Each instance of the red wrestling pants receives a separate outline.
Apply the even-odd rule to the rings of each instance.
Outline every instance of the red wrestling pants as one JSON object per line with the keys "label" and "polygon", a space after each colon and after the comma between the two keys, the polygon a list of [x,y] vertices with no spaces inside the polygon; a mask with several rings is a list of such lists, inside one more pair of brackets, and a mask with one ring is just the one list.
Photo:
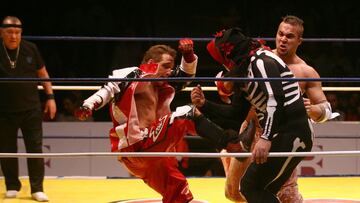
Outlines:
{"label": "red wrestling pants", "polygon": [[[174,157],[122,157],[121,160],[125,165],[131,174],[142,179],[149,186],[162,195],[164,203],[186,203],[192,200],[193,196],[189,189],[188,183],[184,175],[179,171],[177,159]],[[152,126],[148,128],[149,132],[147,138],[137,143],[122,150],[122,152],[174,152],[176,144],[181,141],[181,140],[187,133],[194,134],[195,130],[194,124],[191,120],[178,118],[174,119],[173,123],[169,124],[170,115],[167,115],[155,122]]]}

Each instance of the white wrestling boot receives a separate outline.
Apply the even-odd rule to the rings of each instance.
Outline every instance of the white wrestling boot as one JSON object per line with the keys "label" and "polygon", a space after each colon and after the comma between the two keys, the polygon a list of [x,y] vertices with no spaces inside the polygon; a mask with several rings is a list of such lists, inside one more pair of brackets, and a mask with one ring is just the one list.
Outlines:
{"label": "white wrestling boot", "polygon": [[36,192],[31,194],[33,199],[39,202],[48,202],[49,200],[48,196],[43,192]]}
{"label": "white wrestling boot", "polygon": [[6,190],[5,198],[16,198],[17,197],[18,191],[16,190],[8,190],[7,192]]}

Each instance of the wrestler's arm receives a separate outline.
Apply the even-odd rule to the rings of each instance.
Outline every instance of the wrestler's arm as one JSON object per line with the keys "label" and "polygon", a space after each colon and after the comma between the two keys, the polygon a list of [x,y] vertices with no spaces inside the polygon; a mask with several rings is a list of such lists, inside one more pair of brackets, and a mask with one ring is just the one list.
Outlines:
{"label": "wrestler's arm", "polygon": [[[282,87],[281,82],[273,82],[271,83],[259,83],[259,86],[264,94],[265,94],[267,99],[266,104],[266,110],[263,117],[265,125],[263,127],[263,132],[259,139],[256,143],[253,150],[252,155],[252,159],[255,163],[260,164],[265,163],[267,160],[268,154],[271,147],[271,141],[274,137],[277,132],[275,130],[280,123],[277,117],[278,113],[277,109],[278,105],[283,105],[278,103],[277,97],[282,98],[284,97],[284,92],[282,91]],[[257,59],[263,61],[263,66],[261,71],[258,67],[253,67],[254,77],[267,78],[273,78],[280,77],[280,73],[278,69],[277,64],[270,58],[266,58],[262,59]],[[253,64],[258,64],[257,62],[253,62]],[[264,71],[266,72],[264,75]]]}
{"label": "wrestler's arm", "polygon": [[83,106],[88,108],[91,110],[97,110],[101,108],[105,105],[114,97],[115,93],[119,92],[120,90],[115,82],[108,82],[108,83],[104,85],[104,86],[91,96],[84,101]]}
{"label": "wrestler's arm", "polygon": [[241,122],[244,120],[250,107],[250,103],[242,96],[240,92],[233,95],[233,102],[230,104],[221,104],[213,102],[206,100],[205,96],[199,84],[193,88],[190,95],[191,101],[206,117],[210,119],[215,123],[225,129],[229,129],[230,128],[236,131],[239,131]]}
{"label": "wrestler's arm", "polygon": [[[198,58],[194,52],[194,44],[192,40],[187,38],[186,38],[179,40],[178,50],[182,53],[182,55],[181,63],[179,66],[175,67],[171,75],[171,77],[195,77],[198,60]],[[184,88],[192,82],[188,81],[186,82],[171,82],[170,85],[174,87],[176,91],[182,90]]]}
{"label": "wrestler's arm", "polygon": [[[48,113],[51,119],[55,118],[56,112],[57,110],[53,92],[52,86],[51,82],[47,81],[48,82],[43,82],[41,83],[44,89],[44,91],[48,98],[47,99],[44,106],[44,113]],[[49,78],[49,75],[46,69],[45,65],[36,71],[39,78]]]}
{"label": "wrestler's arm", "polygon": [[[259,87],[266,96],[266,106],[261,119],[266,125],[262,126],[263,128],[263,133],[261,136],[262,139],[268,140],[272,140],[277,132],[275,130],[280,126],[279,119],[277,119],[279,111],[277,110],[278,106],[282,106],[284,104],[278,103],[284,101],[280,98],[286,97],[282,89],[282,82],[268,82],[270,83],[259,82]],[[263,59],[264,63],[263,68],[265,70],[254,70],[254,77],[265,78],[280,78],[280,73],[278,68],[278,64],[270,58]],[[258,64],[255,61],[254,64]]]}
{"label": "wrestler's arm", "polygon": [[[112,82],[109,82],[100,89],[95,93],[84,101],[81,107],[75,111],[75,117],[81,120],[85,120],[92,115],[92,110],[97,110],[104,106],[111,101],[114,97],[119,96],[130,83],[131,82],[125,81],[122,82],[116,81]],[[131,78],[138,77],[140,73],[138,67],[132,67],[128,68],[120,69],[113,71],[112,75],[109,76],[109,78]]]}
{"label": "wrestler's arm", "polygon": [[[118,94],[123,90],[124,90],[129,83],[129,82],[124,81],[126,82],[112,81],[114,82],[109,82],[104,85],[104,86],[91,96],[84,101],[83,106],[88,108],[91,110],[97,110],[101,108],[107,104],[114,96]],[[120,69],[113,71],[112,75],[109,76],[109,78],[134,78],[140,73],[136,73],[138,72],[138,68],[136,67],[132,67],[128,68]]]}
{"label": "wrestler's arm", "polygon": [[[182,57],[181,63],[180,65],[175,67],[172,73],[171,77],[195,77],[198,59],[198,57],[194,54],[195,59],[193,62],[189,63],[187,63],[184,59],[184,57]],[[169,84],[174,87],[176,91],[180,91],[191,83],[191,81],[186,81],[188,82],[170,82]]]}
{"label": "wrestler's arm", "polygon": [[214,122],[220,126],[225,129],[232,129],[236,131],[239,131],[241,124],[245,119],[250,109],[251,105],[244,97],[239,94],[235,94],[233,97],[232,104],[221,104],[206,100],[204,105],[200,109],[204,115]]}
{"label": "wrestler's arm", "polygon": [[[328,103],[325,95],[322,89],[322,85],[320,81],[308,81],[306,84],[305,88],[305,92],[308,98],[308,99],[304,98],[304,104],[306,108],[308,116],[314,121],[317,122],[323,122],[327,120],[331,114],[330,112],[332,112],[330,104]],[[319,74],[317,73],[315,69],[311,67],[306,65],[304,68],[306,78],[320,78]]]}

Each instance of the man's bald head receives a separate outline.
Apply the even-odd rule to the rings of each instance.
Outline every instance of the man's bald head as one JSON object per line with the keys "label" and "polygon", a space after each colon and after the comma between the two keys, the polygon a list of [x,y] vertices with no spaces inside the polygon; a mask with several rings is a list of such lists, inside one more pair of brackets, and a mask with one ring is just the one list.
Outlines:
{"label": "man's bald head", "polygon": [[21,28],[22,27],[22,23],[21,23],[20,19],[14,16],[7,16],[3,19],[2,24],[1,28],[2,26],[2,28],[15,27]]}

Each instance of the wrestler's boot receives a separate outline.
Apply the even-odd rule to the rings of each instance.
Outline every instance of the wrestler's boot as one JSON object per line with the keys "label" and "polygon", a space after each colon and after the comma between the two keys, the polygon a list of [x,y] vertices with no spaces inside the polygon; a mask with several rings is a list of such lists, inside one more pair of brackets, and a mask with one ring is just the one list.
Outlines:
{"label": "wrestler's boot", "polygon": [[[220,127],[208,119],[203,115],[194,116],[193,120],[194,120],[197,132],[199,136],[209,139],[213,143],[214,143],[218,150],[226,149],[229,152],[237,153],[238,152],[249,152],[254,138],[255,130],[254,122],[252,120],[248,126],[243,132],[239,133],[234,130],[230,129],[225,130]],[[238,158],[239,162],[244,160],[247,158]]]}
{"label": "wrestler's boot", "polygon": [[[226,147],[227,152],[237,152],[237,149],[239,145],[240,143],[240,145],[244,151],[249,152],[251,151],[251,147],[254,140],[256,131],[255,122],[253,119],[251,119],[248,125],[243,132],[240,133],[237,140],[236,139],[235,143],[232,142],[228,143],[227,148]],[[248,158],[246,157],[235,157],[238,161],[242,162],[246,160]]]}
{"label": "wrestler's boot", "polygon": [[192,119],[194,118],[195,106],[191,104],[187,105],[186,105],[178,107],[176,109],[173,113],[172,111],[171,117],[169,123],[170,124],[172,124],[175,118],[183,118]]}
{"label": "wrestler's boot", "polygon": [[[255,125],[255,121],[252,119],[251,119],[248,125],[243,132],[240,133],[239,136],[237,136],[235,140],[228,143],[226,150],[229,152],[234,151],[240,151],[236,149],[239,147],[238,143],[240,143],[242,149],[243,149],[248,152],[250,152],[253,141],[254,141],[256,129]],[[225,133],[228,133],[227,130],[225,130]]]}
{"label": "wrestler's boot", "polygon": [[226,149],[229,152],[249,152],[255,135],[255,125],[253,120],[250,120],[250,122],[246,129],[240,134],[234,130],[230,129],[225,130],[220,127],[208,119],[198,111],[197,111],[195,106],[191,104],[178,107],[177,106],[176,110],[172,113],[169,124],[171,124],[175,118],[185,118],[193,120],[195,124],[198,135],[207,139],[214,143],[218,150]]}

